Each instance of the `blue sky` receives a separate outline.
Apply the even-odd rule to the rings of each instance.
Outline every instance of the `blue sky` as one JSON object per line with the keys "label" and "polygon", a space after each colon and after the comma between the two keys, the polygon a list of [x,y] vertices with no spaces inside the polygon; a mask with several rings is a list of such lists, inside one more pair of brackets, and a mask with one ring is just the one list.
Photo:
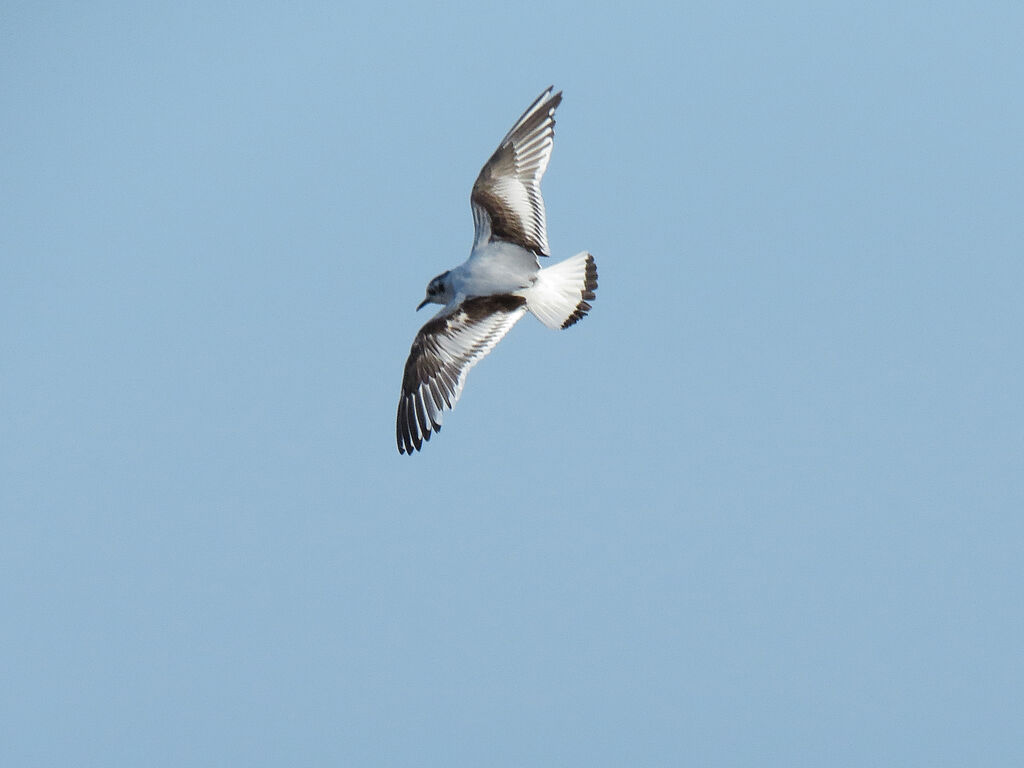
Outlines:
{"label": "blue sky", "polygon": [[[7,3],[0,17],[0,429],[0,648],[6,669],[0,699],[0,762],[6,765],[1019,765],[1024,758],[1024,599],[1024,311],[1024,151],[1024,12],[1014,3],[637,4],[628,11],[561,2],[430,6]],[[411,459],[396,454],[393,424],[403,362],[425,313],[414,313],[429,278],[466,258],[473,231],[467,196],[476,172],[519,113],[550,83],[565,91],[545,193],[554,257],[591,250],[601,274],[594,312],[571,330],[555,334],[528,317],[473,373],[443,432]]]}

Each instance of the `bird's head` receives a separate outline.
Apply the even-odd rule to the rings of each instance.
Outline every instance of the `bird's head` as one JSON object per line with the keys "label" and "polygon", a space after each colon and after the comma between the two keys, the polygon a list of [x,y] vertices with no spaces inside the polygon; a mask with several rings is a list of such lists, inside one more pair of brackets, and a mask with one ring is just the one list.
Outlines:
{"label": "bird's head", "polygon": [[449,270],[432,279],[428,285],[426,291],[426,295],[424,299],[417,308],[417,311],[429,303],[434,303],[444,305],[450,301],[453,296],[449,279]]}

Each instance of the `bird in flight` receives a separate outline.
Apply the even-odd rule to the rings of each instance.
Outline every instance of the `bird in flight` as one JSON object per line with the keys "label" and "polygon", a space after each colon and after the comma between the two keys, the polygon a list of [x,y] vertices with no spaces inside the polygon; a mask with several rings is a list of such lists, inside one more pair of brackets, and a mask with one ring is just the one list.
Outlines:
{"label": "bird in flight", "polygon": [[527,311],[551,329],[568,328],[588,313],[597,287],[597,269],[592,255],[585,251],[554,265],[541,269],[538,257],[549,257],[544,205],[539,184],[550,160],[554,134],[554,113],[563,96],[549,87],[532,103],[505,136],[476,179],[470,197],[476,234],[468,260],[432,279],[417,310],[432,302],[443,306],[417,333],[405,366],[397,415],[397,446],[400,454],[411,454],[442,427],[442,411],[452,409],[460,397],[468,371],[498,343]]}

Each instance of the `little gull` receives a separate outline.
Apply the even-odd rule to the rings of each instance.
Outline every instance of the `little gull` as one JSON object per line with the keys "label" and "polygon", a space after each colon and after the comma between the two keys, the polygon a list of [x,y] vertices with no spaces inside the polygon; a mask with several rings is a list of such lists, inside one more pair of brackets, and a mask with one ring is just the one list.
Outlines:
{"label": "little gull", "polygon": [[476,237],[466,262],[431,279],[418,310],[430,302],[442,305],[442,309],[418,331],[405,366],[397,417],[397,444],[399,452],[411,454],[442,427],[442,411],[452,409],[460,397],[469,369],[487,354],[528,310],[552,330],[569,327],[588,314],[597,286],[597,269],[592,255],[586,251],[542,270],[538,256],[549,257],[544,205],[539,186],[553,150],[554,113],[563,96],[549,87],[533,102],[505,136],[476,179],[470,197]]}

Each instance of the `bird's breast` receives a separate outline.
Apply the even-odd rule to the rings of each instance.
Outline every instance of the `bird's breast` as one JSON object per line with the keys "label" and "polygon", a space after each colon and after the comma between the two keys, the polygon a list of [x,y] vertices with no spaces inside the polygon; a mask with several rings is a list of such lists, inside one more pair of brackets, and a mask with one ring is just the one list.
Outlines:
{"label": "bird's breast", "polygon": [[477,296],[509,293],[528,287],[535,282],[539,267],[536,256],[531,252],[519,246],[501,241],[493,241],[473,250],[468,260],[454,270],[452,276],[457,288],[467,296]]}

